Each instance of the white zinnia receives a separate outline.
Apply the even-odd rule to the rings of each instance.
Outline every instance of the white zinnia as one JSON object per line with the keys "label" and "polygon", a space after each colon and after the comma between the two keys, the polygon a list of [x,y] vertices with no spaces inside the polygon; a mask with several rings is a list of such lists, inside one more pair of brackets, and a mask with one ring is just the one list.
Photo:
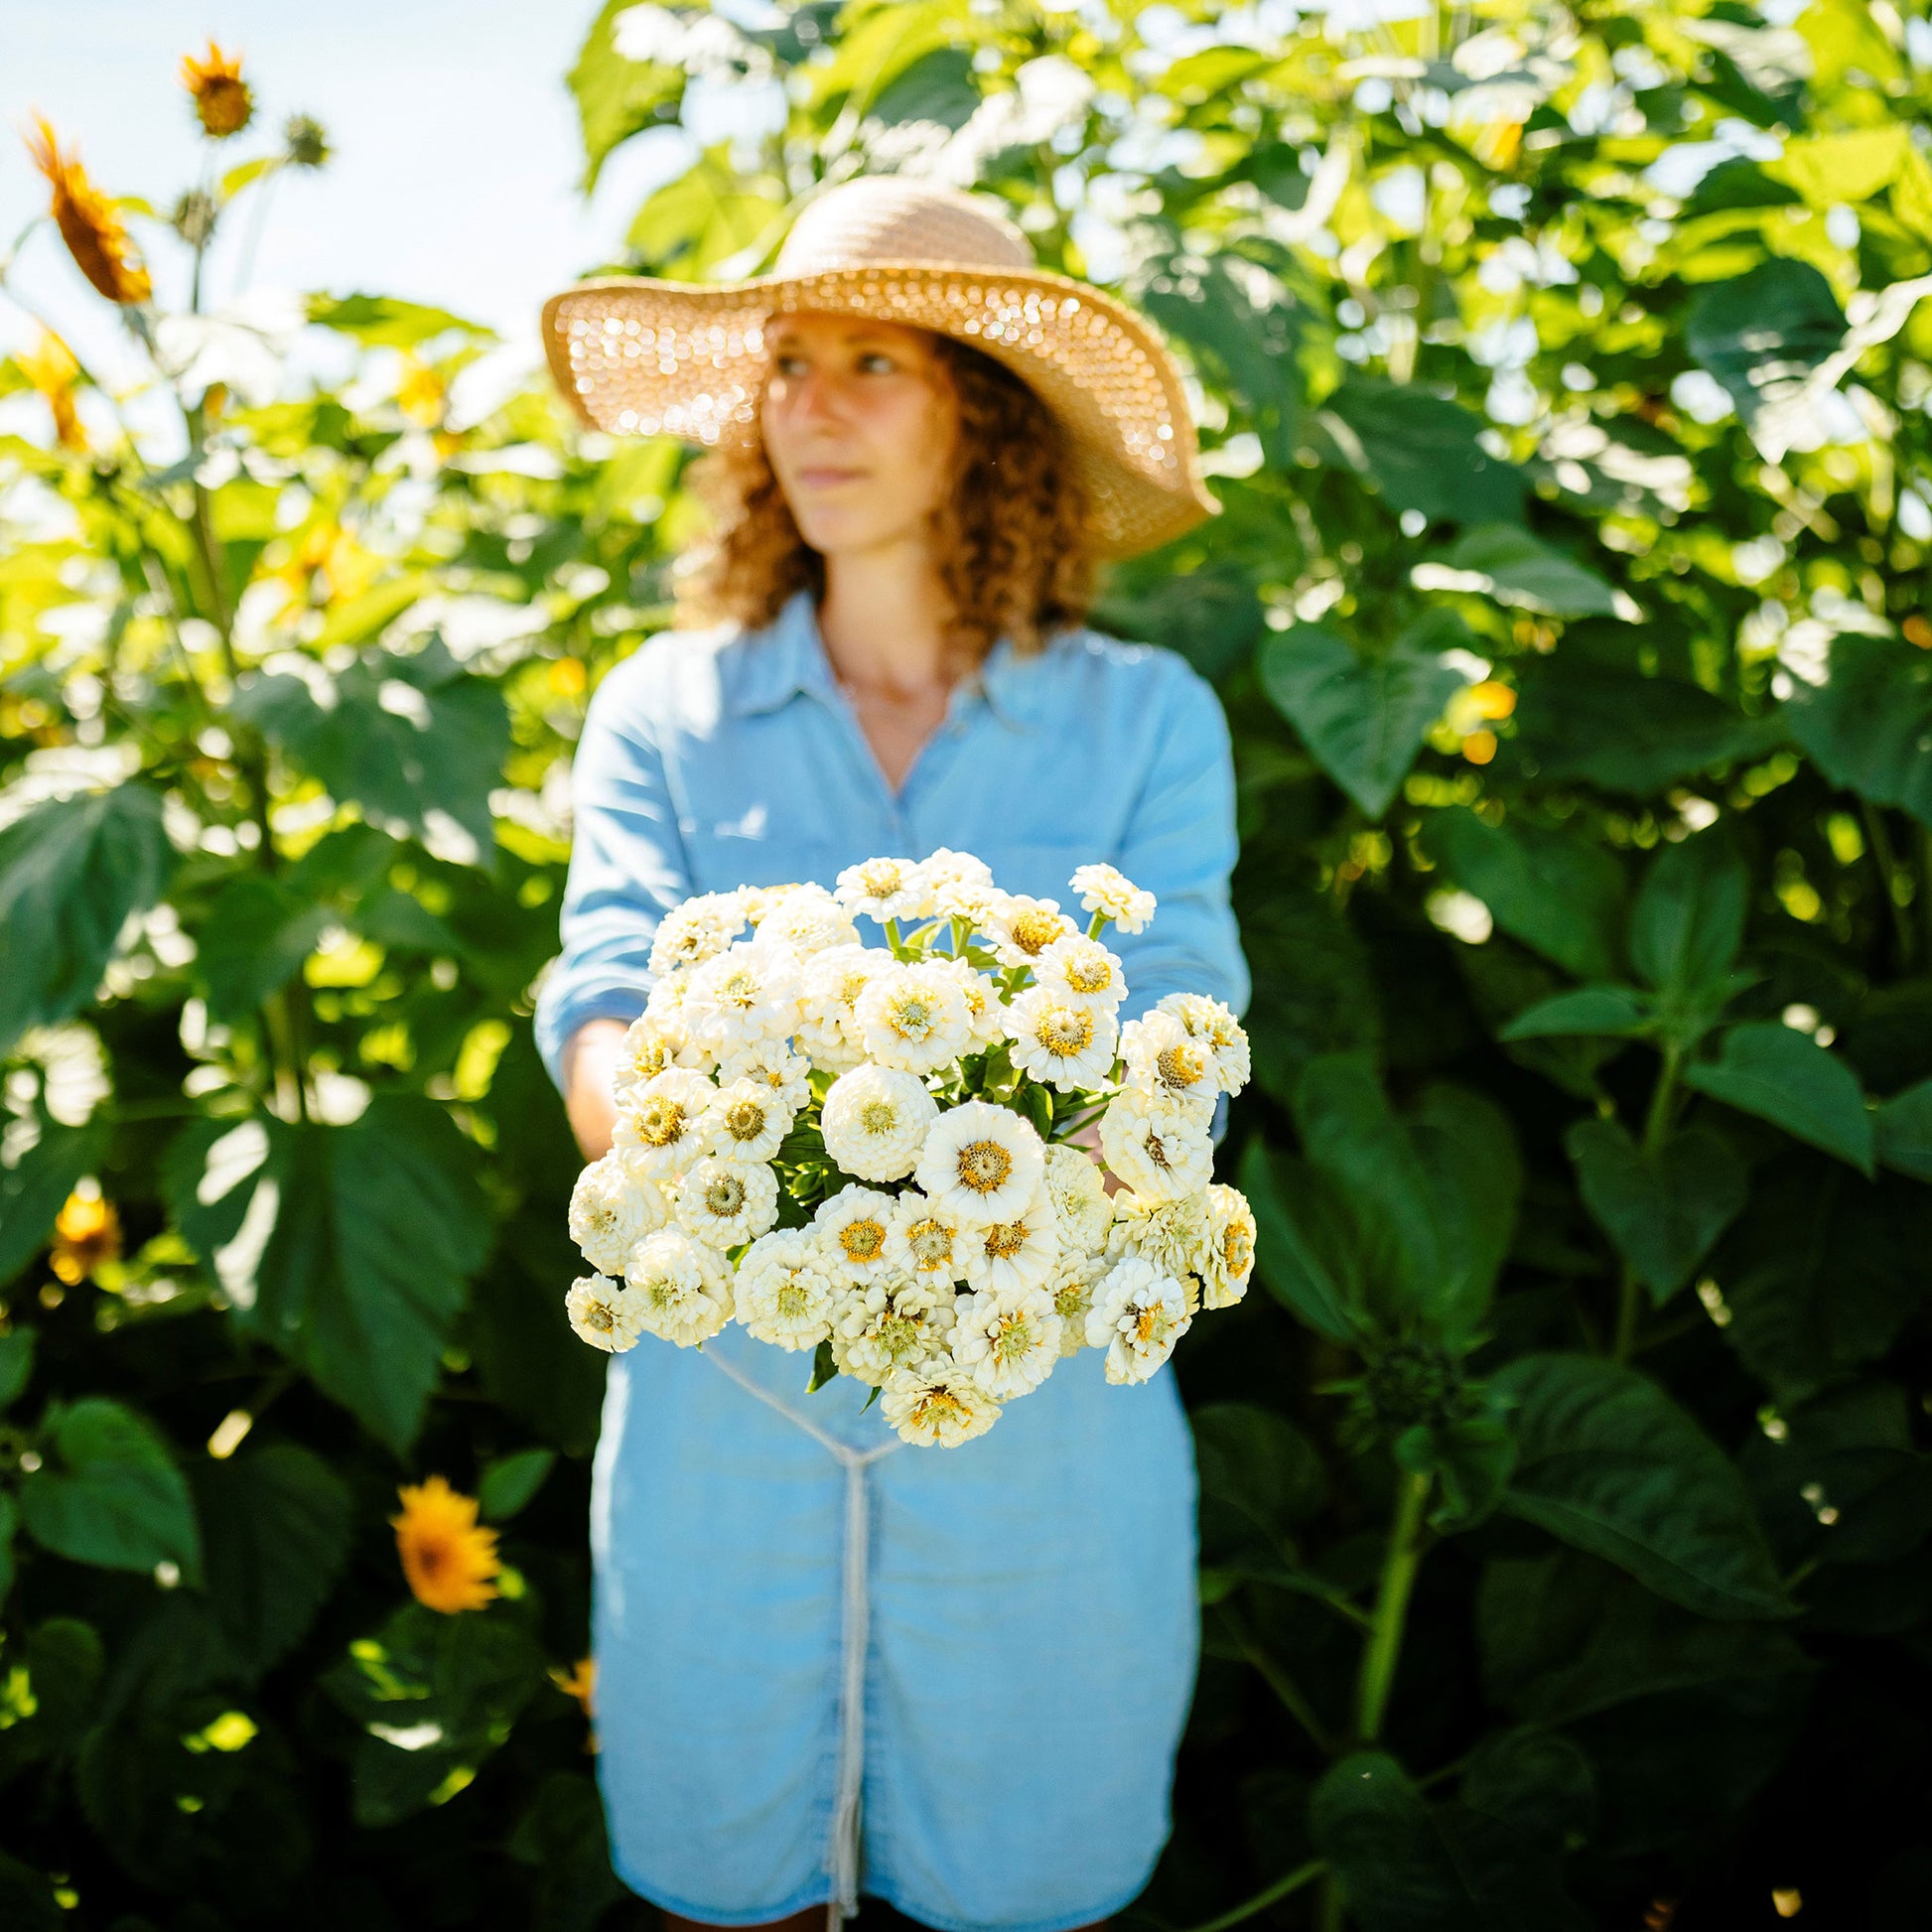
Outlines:
{"label": "white zinnia", "polygon": [[1101,1005],[1065,1001],[1054,991],[1036,986],[1019,995],[1007,1009],[1006,1024],[1013,1062],[1035,1080],[1064,1092],[1099,1087],[1111,1076],[1119,1032],[1113,1014]]}
{"label": "white zinnia", "polygon": [[960,1366],[968,1370],[985,1393],[1002,1402],[1025,1395],[1036,1388],[1054,1368],[1062,1352],[1062,1323],[1049,1295],[1040,1287],[1003,1294],[978,1293],[959,1302],[953,1337],[953,1353]]}
{"label": "white zinnia", "polygon": [[786,888],[762,907],[753,943],[762,948],[782,947],[802,956],[860,941],[858,931],[842,904],[820,885],[806,884]]}
{"label": "white zinnia", "polygon": [[701,895],[686,899],[662,917],[654,934],[648,959],[649,971],[659,978],[700,964],[724,951],[743,929],[746,919],[744,899],[739,893]]}
{"label": "white zinnia", "polygon": [[1102,1248],[1114,1215],[1113,1199],[1106,1192],[1101,1169],[1082,1148],[1056,1143],[1045,1148],[1044,1187],[1056,1219],[1062,1252],[1087,1256]]}
{"label": "white zinnia", "polygon": [[682,1030],[661,1024],[646,1013],[633,1020],[626,1029],[613,1073],[613,1092],[620,1097],[629,1094],[662,1072],[677,1064],[678,1054],[685,1041]]}
{"label": "white zinnia", "polygon": [[936,1101],[915,1074],[867,1063],[840,1075],[825,1094],[820,1122],[826,1151],[842,1171],[866,1180],[887,1181],[901,1178],[916,1166],[927,1131],[939,1112]]}
{"label": "white zinnia", "polygon": [[792,1124],[793,1111],[770,1085],[754,1078],[738,1078],[720,1088],[711,1104],[707,1152],[717,1159],[744,1166],[761,1165],[772,1161]]}
{"label": "white zinnia", "polygon": [[801,1010],[794,1039],[814,1065],[829,1071],[843,1071],[865,1059],[864,1035],[855,1011],[859,998],[878,977],[895,969],[896,963],[889,951],[854,944],[832,947],[805,960],[801,989]]}
{"label": "white zinnia", "polygon": [[966,958],[937,954],[928,963],[947,974],[958,984],[966,1005],[974,1049],[982,1049],[1005,1037],[1007,1009],[1000,997],[999,988],[990,977],[974,968]]}
{"label": "white zinnia", "polygon": [[683,1012],[692,1035],[720,1057],[741,1045],[755,1040],[786,1038],[797,1025],[801,990],[798,957],[787,948],[739,942],[691,972]]}
{"label": "white zinnia", "polygon": [[973,1099],[943,1112],[929,1131],[914,1174],[920,1190],[942,1209],[973,1225],[1011,1218],[1023,1212],[1038,1190],[1044,1175],[1044,1152],[1038,1136],[1030,1123],[1006,1108]]}
{"label": "white zinnia", "polygon": [[1217,1084],[1230,1095],[1240,1092],[1251,1075],[1251,1048],[1245,1032],[1227,1005],[1206,995],[1179,993],[1166,995],[1157,1004],[1156,1011],[1173,1015],[1179,1022],[1190,1038],[1208,1050],[1213,1057]]}
{"label": "white zinnia", "polygon": [[723,1058],[718,1069],[721,1087],[730,1087],[741,1081],[750,1081],[767,1090],[794,1117],[810,1100],[809,1061],[780,1039],[765,1039],[742,1045]]}
{"label": "white zinnia", "polygon": [[973,1033],[962,989],[952,975],[934,962],[894,966],[867,984],[854,1009],[866,1053],[883,1065],[920,1074],[948,1064],[970,1048]]}
{"label": "white zinnia", "polygon": [[674,1185],[671,1204],[678,1224],[691,1237],[721,1250],[746,1244],[773,1227],[777,1212],[777,1176],[768,1165],[750,1166],[708,1157],[693,1165]]}
{"label": "white zinnia", "polygon": [[1238,1303],[1245,1295],[1254,1264],[1257,1230],[1254,1216],[1246,1197],[1236,1188],[1218,1183],[1207,1188],[1208,1224],[1204,1258],[1202,1304],[1210,1310],[1224,1309]]}
{"label": "white zinnia", "polygon": [[918,864],[915,877],[922,896],[918,916],[927,916],[938,910],[942,899],[951,906],[975,903],[996,893],[991,868],[976,856],[939,847]]}
{"label": "white zinnia", "polygon": [[1207,1266],[1210,1208],[1206,1189],[1166,1200],[1153,1200],[1126,1189],[1113,1198],[1115,1218],[1107,1239],[1107,1255],[1114,1260],[1137,1254],[1181,1284],[1187,1312],[1191,1315],[1199,1306],[1201,1281]]}
{"label": "white zinnia", "polygon": [[688,1068],[673,1068],[652,1078],[630,1096],[628,1104],[620,1106],[613,1132],[614,1147],[624,1150],[633,1167],[653,1178],[667,1178],[700,1157],[709,1135],[709,1115],[718,1090],[703,1074]]}
{"label": "white zinnia", "polygon": [[926,901],[926,889],[914,864],[899,858],[874,858],[840,872],[837,879],[836,897],[849,916],[867,916],[879,922],[918,918]]}
{"label": "white zinnia", "polygon": [[1139,1089],[1128,1088],[1118,1094],[1100,1121],[1101,1147],[1107,1166],[1129,1188],[1150,1201],[1167,1201],[1204,1189],[1211,1177],[1213,1150],[1209,1118],[1203,1112],[1149,1100]]}
{"label": "white zinnia", "polygon": [[1059,1252],[1057,1228],[1050,1200],[1042,1186],[1032,1201],[1016,1216],[970,1228],[962,1244],[966,1278],[973,1289],[983,1293],[1004,1294],[1038,1288],[1049,1279]]}
{"label": "white zinnia", "polygon": [[686,1002],[690,986],[690,973],[678,971],[655,978],[647,996],[644,1016],[675,1048],[675,1064],[696,1071],[709,1071],[715,1062],[715,1056],[707,1045],[693,1037]]}
{"label": "white zinnia", "polygon": [[720,1331],[733,1312],[733,1278],[729,1265],[719,1253],[676,1229],[666,1227],[634,1245],[627,1259],[624,1275],[629,1289],[638,1296],[640,1325],[683,1347],[697,1344]]}
{"label": "white zinnia", "polygon": [[566,1295],[566,1310],[571,1325],[581,1339],[609,1353],[622,1352],[637,1343],[643,1328],[641,1300],[632,1291],[599,1272],[576,1281]]}
{"label": "white zinnia", "polygon": [[759,1235],[741,1259],[735,1278],[736,1318],[754,1337],[791,1351],[814,1347],[830,1335],[839,1295],[812,1230],[788,1229]]}
{"label": "white zinnia", "polygon": [[1115,1012],[1129,990],[1120,958],[1098,940],[1076,934],[1054,941],[1034,964],[1035,984],[1068,1002],[1100,1005],[1110,1012]]}
{"label": "white zinnia", "polygon": [[922,1284],[952,1284],[966,1276],[966,1249],[975,1231],[914,1188],[907,1188],[897,1196],[888,1240],[888,1262],[896,1270]]}
{"label": "white zinnia", "polygon": [[915,1283],[891,1273],[846,1296],[838,1311],[833,1339],[834,1357],[842,1372],[875,1386],[884,1386],[902,1375],[919,1373],[946,1359],[946,1346],[954,1325],[956,1298],[950,1283]]}
{"label": "white zinnia", "polygon": [[1088,1346],[1107,1348],[1105,1375],[1110,1384],[1145,1383],[1169,1359],[1180,1334],[1190,1325],[1181,1285],[1142,1256],[1132,1256],[1117,1262],[1098,1286],[1085,1329]]}
{"label": "white zinnia", "polygon": [[592,1267],[605,1274],[621,1274],[625,1256],[634,1242],[663,1224],[667,1216],[664,1197],[648,1177],[631,1173],[621,1152],[613,1151],[583,1169],[574,1186],[568,1212],[568,1231]]}
{"label": "white zinnia", "polygon": [[1159,1101],[1190,1104],[1211,1112],[1219,1086],[1216,1057],[1210,1046],[1190,1036],[1181,1021],[1171,1012],[1157,1010],[1140,1019],[1131,1021],[1122,1029],[1120,1048],[1128,1083]]}
{"label": "white zinnia", "polygon": [[888,1272],[887,1239],[895,1208],[894,1196],[875,1189],[854,1184],[823,1202],[814,1214],[814,1227],[828,1270],[836,1282],[868,1284]]}
{"label": "white zinnia", "polygon": [[1137,887],[1114,867],[1107,864],[1088,864],[1077,869],[1069,882],[1070,889],[1081,896],[1081,904],[1090,912],[1098,912],[1118,925],[1122,931],[1131,934],[1140,932],[1153,916],[1158,904],[1155,895]]}
{"label": "white zinnia", "polygon": [[1053,943],[1078,931],[1072,921],[1059,911],[1057,901],[1002,893],[995,899],[987,912],[984,929],[1001,964],[1007,968],[1030,967]]}
{"label": "white zinnia", "polygon": [[1087,1317],[1092,1309],[1096,1288],[1114,1265],[1103,1255],[1069,1255],[1063,1252],[1048,1285],[1054,1311],[1061,1319],[1061,1356],[1072,1355],[1085,1345]]}
{"label": "white zinnia", "polygon": [[924,1374],[906,1376],[885,1393],[882,1404],[886,1419],[903,1441],[914,1446],[954,1448],[986,1432],[998,1418],[1001,1406],[983,1391],[965,1369],[947,1364]]}

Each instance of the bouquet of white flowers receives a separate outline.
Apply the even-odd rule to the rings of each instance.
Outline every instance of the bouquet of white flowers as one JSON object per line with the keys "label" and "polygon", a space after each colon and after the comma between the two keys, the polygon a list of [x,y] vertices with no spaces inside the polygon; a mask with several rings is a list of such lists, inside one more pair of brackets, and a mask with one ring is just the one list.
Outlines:
{"label": "bouquet of white flowers", "polygon": [[[896,1432],[909,1444],[955,1446],[978,1435],[1081,1346],[1104,1348],[1109,1382],[1143,1383],[1166,1361],[1199,1310],[1229,1307],[1245,1293],[1254,1254],[1254,1218],[1238,1190],[1210,1182],[1215,1097],[1239,1091],[1250,1073],[1247,1037],[1226,1005],[1202,995],[1171,994],[1142,1019],[1118,1023],[1127,984],[1104,930],[1142,931],[1157,901],[1108,865],[1081,866],[1069,884],[1092,918],[1084,930],[1052,901],[1005,894],[976,857],[942,850],[920,863],[877,858],[840,874],[836,892],[802,884],[691,897],[664,918],[653,941],[648,1005],[624,1036],[613,1150],[583,1171],[570,1203],[570,1232],[596,1271],[570,1288],[566,1307],[578,1335],[607,1351],[627,1350],[645,1332],[697,1346],[734,1318],[761,1341],[814,1354],[810,1388],[841,1372],[871,1384]],[[1093,1158],[1071,1139],[1095,1122],[1107,1165],[1124,1188],[1110,1197]],[[886,948],[860,943],[859,915],[883,926]]]}

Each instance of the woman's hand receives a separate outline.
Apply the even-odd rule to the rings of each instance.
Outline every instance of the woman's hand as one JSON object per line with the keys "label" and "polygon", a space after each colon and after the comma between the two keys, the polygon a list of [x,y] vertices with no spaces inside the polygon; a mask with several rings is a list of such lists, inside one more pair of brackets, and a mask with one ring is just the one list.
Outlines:
{"label": "woman's hand", "polygon": [[1104,1190],[1111,1196],[1117,1192],[1124,1183],[1106,1167],[1100,1141],[1099,1124],[1097,1119],[1089,1122],[1069,1137],[1067,1144],[1082,1147],[1101,1168]]}
{"label": "woman's hand", "polygon": [[564,1048],[562,1063],[566,1112],[585,1161],[595,1161],[610,1150],[616,1119],[614,1074],[627,1027],[622,1021],[607,1018],[588,1021],[571,1035]]}

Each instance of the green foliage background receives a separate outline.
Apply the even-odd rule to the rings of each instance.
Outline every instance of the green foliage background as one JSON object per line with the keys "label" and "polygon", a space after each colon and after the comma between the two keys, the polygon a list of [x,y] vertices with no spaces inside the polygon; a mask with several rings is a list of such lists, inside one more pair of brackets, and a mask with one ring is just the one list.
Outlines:
{"label": "green foliage background", "polygon": [[[1932,630],[1919,607],[1932,529],[1932,168],[1924,129],[1932,25],[1895,4],[1340,4],[1330,10],[900,0],[678,11],[611,4],[574,69],[587,164],[730,91],[772,108],[769,138],[719,142],[636,211],[620,268],[708,277],[766,266],[797,197],[854,171],[923,169],[1007,199],[1046,262],[1139,300],[1189,361],[1223,516],[1108,578],[1099,624],[1181,649],[1223,690],[1237,741],[1257,1076],[1223,1152],[1261,1216],[1260,1287],[1180,1352],[1202,1466],[1204,1663],[1166,1860],[1133,1917],[1157,1927],[1769,1926],[1795,1894],[1824,1924],[1919,1925],[1927,1883],[1932,1459],[1926,1452],[1932,1186]],[[586,1647],[585,1506],[602,1369],[562,1320],[573,1148],[528,1032],[568,850],[562,781],[588,690],[666,616],[667,565],[695,527],[676,448],[580,436],[542,388],[470,421],[449,390],[487,336],[449,314],[363,294],[310,303],[358,363],[338,389],[253,401],[176,374],[191,454],[163,473],[116,447],[0,439],[0,1917],[9,1927],[620,1926],[648,1918],[609,1870],[572,1666]],[[482,1498],[510,1568],[487,1608],[442,1616],[409,1599],[387,1524],[397,1484],[436,1470]],[[94,1184],[120,1217],[121,1249],[50,1245],[63,1203]],[[128,314],[182,368],[198,323]],[[225,179],[222,211],[275,164]]]}

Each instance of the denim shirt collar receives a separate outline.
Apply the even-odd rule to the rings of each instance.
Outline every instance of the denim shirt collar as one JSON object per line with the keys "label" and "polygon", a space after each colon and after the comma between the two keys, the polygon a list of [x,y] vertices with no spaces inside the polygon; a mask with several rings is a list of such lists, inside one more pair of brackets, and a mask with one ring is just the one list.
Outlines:
{"label": "denim shirt collar", "polygon": [[[814,596],[808,588],[793,591],[769,624],[742,635],[731,650],[723,694],[727,709],[736,717],[773,712],[801,692],[834,706],[844,702],[819,631]],[[1039,682],[1039,661],[1021,658],[1005,635],[1000,636],[979,668],[960,685],[955,697],[981,699],[1002,723],[1023,728],[1031,721]]]}

